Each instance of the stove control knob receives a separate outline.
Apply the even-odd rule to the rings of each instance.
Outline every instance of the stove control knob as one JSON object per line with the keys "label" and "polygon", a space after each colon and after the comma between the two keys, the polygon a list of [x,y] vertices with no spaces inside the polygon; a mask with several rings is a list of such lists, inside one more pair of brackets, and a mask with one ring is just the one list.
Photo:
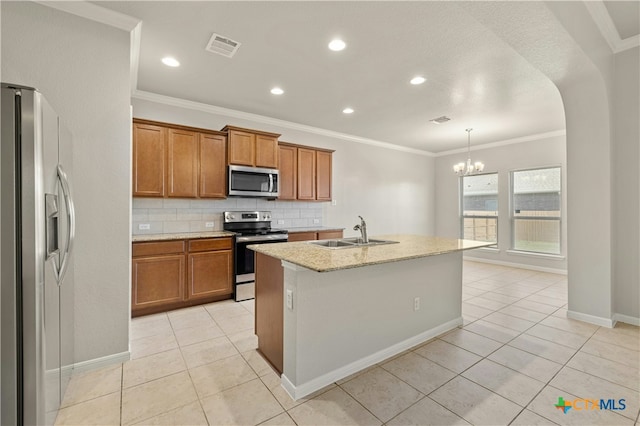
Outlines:
{"label": "stove control knob", "polygon": [[271,216],[267,214],[263,215],[263,220],[270,220]]}
{"label": "stove control knob", "polygon": [[227,220],[233,220],[235,219],[235,215],[231,214],[227,214],[226,217]]}

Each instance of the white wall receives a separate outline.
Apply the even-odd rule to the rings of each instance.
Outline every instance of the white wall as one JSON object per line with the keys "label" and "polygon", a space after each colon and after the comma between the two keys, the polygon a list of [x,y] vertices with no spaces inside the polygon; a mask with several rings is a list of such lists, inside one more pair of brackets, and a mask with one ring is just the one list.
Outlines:
{"label": "white wall", "polygon": [[75,254],[75,320],[76,362],[128,352],[129,291],[130,275],[130,130],[129,33],[30,2],[1,2],[2,14],[2,81],[36,87],[41,91],[67,124],[73,134],[74,176],[73,188],[76,201],[77,223]]}
{"label": "white wall", "polygon": [[[335,150],[333,157],[333,199],[337,201],[335,206],[327,202],[319,203],[323,209],[323,225],[346,228],[345,235],[357,235],[351,228],[360,221],[356,216],[361,215],[366,219],[370,236],[392,233],[432,234],[434,230],[433,208],[434,186],[433,172],[434,162],[432,157],[325,136],[276,124],[236,118],[222,114],[133,98],[134,117],[217,130],[227,124],[282,134],[281,141]],[[183,103],[194,108],[195,103]]]}
{"label": "white wall", "polygon": [[640,47],[632,49],[616,54],[614,59],[613,106],[613,137],[614,141],[612,153],[613,174],[612,172],[613,251],[614,313],[633,318],[640,318],[640,269],[638,268],[640,256],[640,123]]}
{"label": "white wall", "polygon": [[[490,148],[472,150],[471,155],[472,161],[482,161],[485,165],[485,173],[497,172],[499,181],[498,212],[498,250],[474,250],[464,254],[465,259],[479,258],[499,262],[526,265],[537,268],[566,271],[567,236],[566,215],[566,143],[564,136],[555,136]],[[561,250],[561,258],[550,259],[549,257],[511,253],[506,251],[511,249],[510,196],[509,171],[549,166],[561,166],[563,203],[562,207]],[[436,182],[436,235],[455,238],[460,238],[459,185],[459,178],[452,170],[453,165],[466,160],[467,152],[440,156],[436,160],[435,178]]]}

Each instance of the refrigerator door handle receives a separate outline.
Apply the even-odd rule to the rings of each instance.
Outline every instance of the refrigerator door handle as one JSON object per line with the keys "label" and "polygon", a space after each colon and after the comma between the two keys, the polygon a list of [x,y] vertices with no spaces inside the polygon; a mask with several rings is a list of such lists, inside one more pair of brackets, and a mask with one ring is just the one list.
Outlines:
{"label": "refrigerator door handle", "polygon": [[62,283],[68,267],[70,255],[73,248],[75,237],[75,213],[74,204],[71,195],[67,177],[61,164],[57,165],[57,177],[61,185],[67,212],[68,230],[67,241],[59,268],[54,264],[54,268],[58,285]]}

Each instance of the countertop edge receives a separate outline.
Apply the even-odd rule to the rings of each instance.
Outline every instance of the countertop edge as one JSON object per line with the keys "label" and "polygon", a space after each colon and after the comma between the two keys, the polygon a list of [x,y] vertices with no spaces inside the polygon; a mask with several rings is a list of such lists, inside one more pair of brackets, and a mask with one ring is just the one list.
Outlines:
{"label": "countertop edge", "polygon": [[131,239],[132,243],[142,242],[165,241],[185,240],[211,238],[219,238],[232,237],[236,235],[235,233],[227,231],[209,231],[205,232],[182,233],[168,234],[143,234],[133,235]]}

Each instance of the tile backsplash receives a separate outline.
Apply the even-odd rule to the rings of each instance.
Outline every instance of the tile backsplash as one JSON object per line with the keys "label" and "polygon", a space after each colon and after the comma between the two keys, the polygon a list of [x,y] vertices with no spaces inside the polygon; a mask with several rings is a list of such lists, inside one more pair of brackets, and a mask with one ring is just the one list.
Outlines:
{"label": "tile backsplash", "polygon": [[[272,211],[272,228],[287,228],[317,226],[322,225],[322,203],[290,201],[275,201],[256,198],[230,198],[222,200],[203,200],[156,198],[133,198],[132,206],[132,234],[151,234],[197,232],[216,230],[222,230],[223,211],[260,210]],[[207,222],[213,222],[214,227],[206,227]]]}

